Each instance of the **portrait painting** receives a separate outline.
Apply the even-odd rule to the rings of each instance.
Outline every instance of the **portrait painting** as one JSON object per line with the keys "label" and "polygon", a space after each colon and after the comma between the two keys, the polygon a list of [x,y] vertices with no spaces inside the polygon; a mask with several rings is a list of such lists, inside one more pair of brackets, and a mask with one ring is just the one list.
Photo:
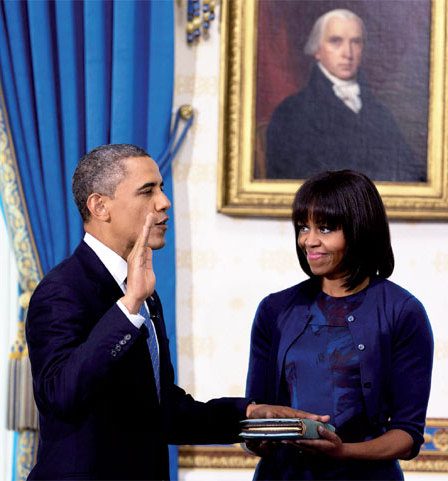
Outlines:
{"label": "portrait painting", "polygon": [[284,0],[263,0],[258,7],[258,22],[256,112],[257,149],[255,153],[254,177],[264,179],[304,179],[319,171],[349,168],[362,171],[375,181],[427,182],[427,155],[431,10],[430,0],[382,1],[329,0],[311,1]]}
{"label": "portrait painting", "polygon": [[353,169],[367,174],[378,186],[390,218],[448,218],[448,181],[445,136],[446,37],[447,21],[446,0],[225,0],[222,11],[220,144],[219,158],[218,211],[236,215],[289,216],[293,195],[302,182],[317,172],[328,170]]}

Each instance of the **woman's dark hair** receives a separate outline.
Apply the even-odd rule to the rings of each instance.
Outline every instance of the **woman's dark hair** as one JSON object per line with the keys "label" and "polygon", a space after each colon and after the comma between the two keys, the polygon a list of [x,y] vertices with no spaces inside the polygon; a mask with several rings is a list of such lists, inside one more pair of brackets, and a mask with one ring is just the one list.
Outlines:
{"label": "woman's dark hair", "polygon": [[300,248],[297,242],[300,225],[307,224],[309,219],[318,224],[325,225],[332,229],[342,228],[347,245],[347,249],[341,267],[348,273],[344,287],[351,291],[364,281],[366,277],[377,274],[381,277],[386,278],[392,274],[394,267],[394,258],[390,240],[389,226],[383,203],[379,193],[372,181],[362,173],[350,170],[321,172],[310,178],[298,189],[293,202],[293,208],[292,219],[295,231],[296,248],[299,261],[304,272],[313,277],[305,255]]}

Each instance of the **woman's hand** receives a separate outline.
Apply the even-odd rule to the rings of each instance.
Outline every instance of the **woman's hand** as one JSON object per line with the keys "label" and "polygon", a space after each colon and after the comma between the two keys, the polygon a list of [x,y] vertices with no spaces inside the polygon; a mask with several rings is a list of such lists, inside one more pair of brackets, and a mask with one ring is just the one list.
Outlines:
{"label": "woman's hand", "polygon": [[328,430],[321,426],[317,427],[321,439],[310,440],[306,439],[295,441],[283,441],[287,444],[292,445],[300,451],[315,455],[319,454],[341,459],[345,457],[344,444],[339,436],[333,432]]}
{"label": "woman's hand", "polygon": [[[262,404],[249,404],[247,407],[246,414],[247,418],[298,418],[311,419],[325,423],[330,421],[330,415],[319,415],[300,410],[297,410],[287,406],[283,406]],[[280,441],[262,440],[245,440],[245,449],[252,454],[257,456],[264,457],[271,455],[276,451],[279,445]]]}
{"label": "woman's hand", "polygon": [[278,443],[270,441],[264,440],[247,440],[241,444],[243,449],[250,454],[261,457],[267,457],[275,452]]}
{"label": "woman's hand", "polygon": [[338,435],[319,426],[318,430],[321,439],[313,440],[283,441],[286,443],[295,446],[298,450],[312,454],[318,455],[318,454],[340,459],[388,460],[391,459],[406,459],[411,455],[413,444],[413,438],[405,431],[398,429],[393,429],[374,439],[362,442],[352,443],[343,443]]}

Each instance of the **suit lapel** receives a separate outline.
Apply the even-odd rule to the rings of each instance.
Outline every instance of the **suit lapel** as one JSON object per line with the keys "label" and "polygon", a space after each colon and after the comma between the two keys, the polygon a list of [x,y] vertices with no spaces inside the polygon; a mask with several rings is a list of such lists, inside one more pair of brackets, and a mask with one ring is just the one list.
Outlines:
{"label": "suit lapel", "polygon": [[[81,264],[87,276],[93,283],[95,290],[91,295],[96,296],[96,304],[99,310],[104,312],[108,309],[123,296],[123,292],[120,287],[96,254],[83,240],[73,254]],[[170,358],[167,339],[164,324],[161,304],[156,292],[153,293],[153,299],[149,298],[146,301],[149,308],[156,332],[159,346],[160,378],[163,397],[163,388],[164,384],[168,378],[167,374],[170,364]],[[148,349],[147,354],[148,362],[152,363]],[[143,325],[141,329],[147,331],[147,327]],[[146,342],[141,346],[146,345]]]}
{"label": "suit lapel", "polygon": [[106,310],[112,306],[117,300],[123,296],[123,292],[120,287],[96,254],[83,240],[74,253],[74,257],[78,259],[84,270],[87,276],[95,286],[95,292],[91,293],[98,298],[98,303],[103,304]]}

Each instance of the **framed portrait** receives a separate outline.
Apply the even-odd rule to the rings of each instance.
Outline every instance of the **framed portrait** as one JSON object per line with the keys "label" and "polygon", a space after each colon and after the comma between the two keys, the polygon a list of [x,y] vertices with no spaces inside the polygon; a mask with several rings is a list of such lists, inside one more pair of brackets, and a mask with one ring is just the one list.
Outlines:
{"label": "framed portrait", "polygon": [[[361,0],[222,0],[218,211],[232,215],[290,217],[293,196],[303,181],[315,173],[325,170],[355,169],[366,173],[377,185],[390,218],[413,219],[448,219],[448,160],[445,130],[447,70],[446,38],[447,32],[447,0],[379,0],[368,2]],[[358,42],[352,55],[350,75],[333,68],[331,56],[324,58],[316,46],[316,38],[321,39],[324,29],[315,27],[316,21],[326,13],[335,9],[347,9],[356,15],[359,32],[352,35]],[[328,22],[323,24],[328,31]]]}

